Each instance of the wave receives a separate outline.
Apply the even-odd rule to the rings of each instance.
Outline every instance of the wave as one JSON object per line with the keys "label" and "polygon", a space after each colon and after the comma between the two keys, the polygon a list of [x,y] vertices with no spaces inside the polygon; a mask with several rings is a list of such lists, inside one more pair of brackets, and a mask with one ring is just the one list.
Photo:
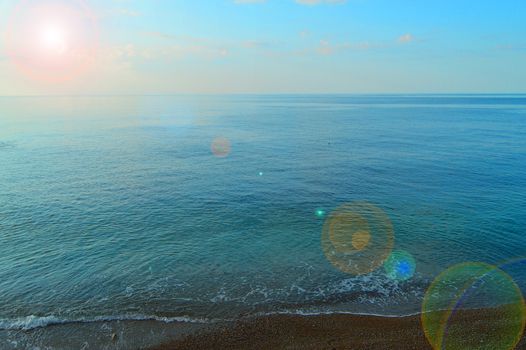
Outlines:
{"label": "wave", "polygon": [[154,321],[164,323],[182,323],[205,324],[215,324],[223,322],[233,322],[245,319],[255,318],[278,315],[307,316],[340,315],[367,316],[386,318],[403,318],[421,315],[422,311],[400,314],[386,314],[355,312],[337,310],[333,311],[317,311],[306,309],[295,309],[291,310],[266,312],[260,312],[235,319],[217,319],[195,318],[185,316],[171,317],[167,317],[151,315],[131,315],[109,316],[100,316],[89,318],[67,319],[54,316],[38,316],[32,315],[15,319],[0,319],[0,330],[19,330],[26,331],[49,326],[82,323],[99,323],[119,321]]}
{"label": "wave", "polygon": [[37,316],[33,315],[12,319],[0,319],[0,330],[8,330],[27,331],[50,326],[83,323],[99,323],[119,321],[154,321],[164,323],[182,323],[205,324],[214,324],[224,322],[232,322],[242,319],[279,315],[309,316],[332,315],[345,315],[368,316],[391,318],[395,318],[415,316],[420,314],[420,312],[398,315],[367,313],[340,311],[318,311],[295,309],[295,310],[266,312],[262,312],[236,319],[217,319],[195,318],[185,316],[171,317],[167,317],[151,315],[129,315],[107,316],[99,316],[88,318],[69,319],[57,317],[52,315],[48,316]]}
{"label": "wave", "polygon": [[411,281],[399,281],[389,278],[382,273],[371,274],[326,281],[310,281],[304,276],[286,285],[277,287],[262,283],[258,284],[246,283],[240,283],[236,285],[232,283],[225,283],[204,299],[216,305],[227,304],[240,307],[274,307],[279,306],[290,309],[309,307],[324,307],[348,305],[354,311],[370,312],[372,307],[376,308],[379,314],[386,310],[419,304],[423,297],[429,279],[417,273]]}
{"label": "wave", "polygon": [[415,316],[423,314],[420,311],[416,312],[400,314],[389,314],[367,313],[360,312],[340,311],[315,311],[303,310],[299,309],[297,310],[284,311],[280,311],[261,313],[255,314],[254,317],[260,317],[278,315],[304,316],[312,316],[335,315],[342,315],[365,316],[369,316],[385,318],[402,318]]}
{"label": "wave", "polygon": [[55,325],[120,321],[153,321],[167,323],[179,322],[201,324],[235,321],[247,317],[268,316],[278,314],[302,315],[307,316],[335,314],[346,314],[385,317],[403,317],[418,314],[414,309],[392,308],[398,305],[412,305],[421,301],[423,289],[422,285],[427,281],[417,274],[411,283],[392,280],[381,274],[345,278],[327,283],[307,285],[300,280],[295,281],[286,287],[272,288],[263,284],[255,285],[237,285],[235,289],[230,285],[223,285],[200,300],[188,299],[189,301],[215,308],[221,307],[221,313],[210,317],[199,315],[158,316],[153,309],[151,314],[119,314],[106,316],[70,317],[51,315],[42,316],[33,315],[0,319],[0,330],[30,330]]}
{"label": "wave", "polygon": [[211,324],[220,322],[233,321],[226,319],[216,319],[194,318],[186,316],[168,317],[149,315],[128,315],[106,316],[85,317],[68,319],[69,318],[62,318],[51,315],[49,316],[39,316],[32,315],[13,319],[0,319],[0,330],[23,330],[25,331],[49,326],[80,323],[95,323],[102,322],[125,321],[155,321],[165,323],[173,323],[178,322],[183,323],[206,324]]}

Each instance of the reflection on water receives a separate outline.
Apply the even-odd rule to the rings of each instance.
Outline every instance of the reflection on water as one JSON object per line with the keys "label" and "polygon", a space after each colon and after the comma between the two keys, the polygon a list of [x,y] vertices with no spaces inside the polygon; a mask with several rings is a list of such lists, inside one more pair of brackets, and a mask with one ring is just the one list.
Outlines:
{"label": "reflection on water", "polygon": [[[0,98],[0,289],[2,296],[0,315],[5,325],[32,315],[41,320],[51,316],[61,320],[84,320],[99,316],[142,317],[147,315],[201,318],[230,318],[239,314],[283,310],[338,310],[387,314],[417,313],[427,286],[439,272],[453,264],[468,261],[496,263],[524,253],[526,175],[522,170],[526,160],[526,124],[521,113],[526,107],[525,96],[326,96],[104,97]],[[320,234],[331,213],[343,204],[364,200],[379,206],[392,223],[396,238],[393,248],[414,257],[416,271],[399,269],[395,279],[383,267],[358,277],[341,272],[326,259],[320,246]],[[340,249],[364,251],[375,241],[368,227]],[[223,158],[215,157],[210,147],[220,134],[236,147]],[[522,289],[525,278],[513,278]],[[405,279],[399,274],[410,271],[412,278]]]}

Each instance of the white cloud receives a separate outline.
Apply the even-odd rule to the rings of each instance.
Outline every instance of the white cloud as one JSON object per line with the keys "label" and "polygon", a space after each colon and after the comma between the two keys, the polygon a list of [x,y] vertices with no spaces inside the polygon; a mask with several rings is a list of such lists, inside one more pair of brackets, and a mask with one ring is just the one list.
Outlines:
{"label": "white cloud", "polygon": [[303,30],[299,32],[299,36],[302,38],[305,38],[309,36],[310,35],[310,31],[308,30]]}
{"label": "white cloud", "polygon": [[406,33],[398,38],[398,42],[401,43],[409,43],[414,41],[415,39],[413,35],[409,33]]}

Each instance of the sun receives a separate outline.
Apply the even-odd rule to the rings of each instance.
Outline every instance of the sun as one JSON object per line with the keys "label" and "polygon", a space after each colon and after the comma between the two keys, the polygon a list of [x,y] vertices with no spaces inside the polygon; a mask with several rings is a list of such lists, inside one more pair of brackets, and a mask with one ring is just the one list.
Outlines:
{"label": "sun", "polygon": [[9,57],[17,68],[32,79],[50,82],[60,82],[73,79],[86,71],[93,63],[96,56],[98,37],[96,18],[91,12],[86,2],[81,0],[24,0],[18,2],[9,18],[6,39],[6,46]]}
{"label": "sun", "polygon": [[42,49],[45,53],[59,55],[66,53],[68,45],[67,40],[67,33],[66,29],[61,26],[51,22],[43,25],[39,32],[39,40]]}

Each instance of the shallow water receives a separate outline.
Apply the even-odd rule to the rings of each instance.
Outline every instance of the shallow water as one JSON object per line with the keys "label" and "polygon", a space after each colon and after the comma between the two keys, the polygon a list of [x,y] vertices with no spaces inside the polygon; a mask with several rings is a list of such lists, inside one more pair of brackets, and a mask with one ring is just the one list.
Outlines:
{"label": "shallow water", "polygon": [[[213,320],[235,318],[241,315],[281,311],[325,312],[329,311],[397,315],[419,312],[426,287],[437,274],[452,264],[475,260],[498,265],[526,253],[526,95],[351,96],[339,95],[313,96],[196,96],[0,98],[0,328],[16,330],[60,322],[161,317]],[[345,274],[326,261],[319,240],[325,217],[316,216],[317,209],[328,213],[345,203],[365,200],[381,208],[393,222],[396,249],[408,251],[416,261],[416,276],[406,281],[392,281],[383,269],[358,277]],[[210,144],[219,136],[231,142],[231,153],[223,158],[213,155]],[[526,275],[516,268],[512,277],[526,291]]]}

